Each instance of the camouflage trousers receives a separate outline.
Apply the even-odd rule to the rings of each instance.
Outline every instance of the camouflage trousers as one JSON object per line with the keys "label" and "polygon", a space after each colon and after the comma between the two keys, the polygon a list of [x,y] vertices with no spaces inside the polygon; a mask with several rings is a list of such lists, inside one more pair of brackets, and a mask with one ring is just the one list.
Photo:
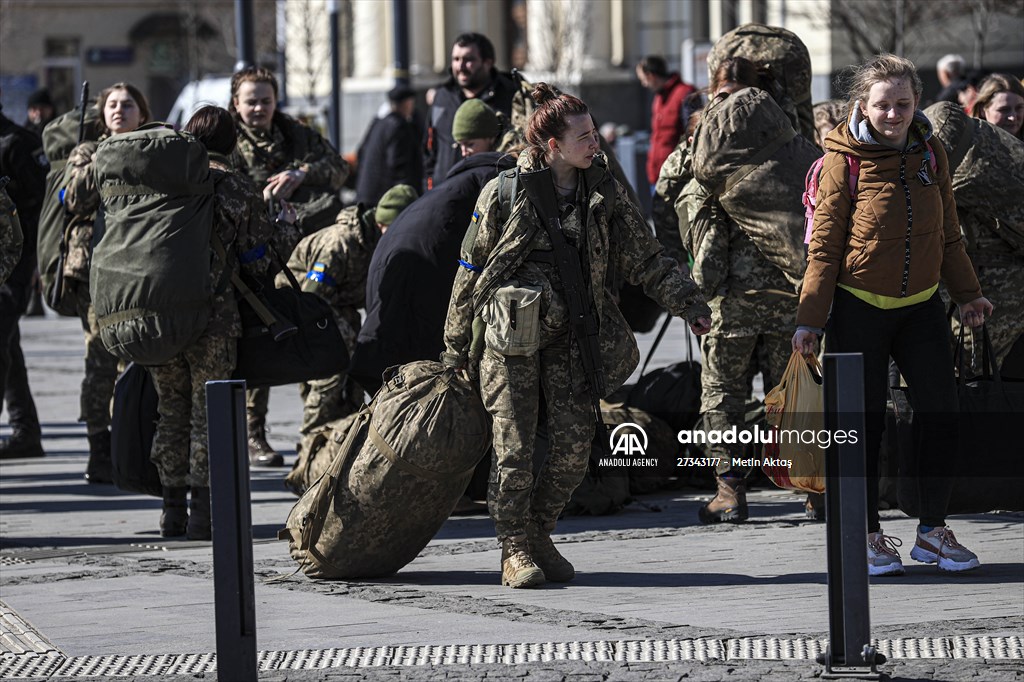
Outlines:
{"label": "camouflage trousers", "polygon": [[203,336],[192,346],[165,365],[148,367],[159,398],[159,419],[150,457],[158,469],[163,487],[209,487],[209,456],[205,385],[207,381],[230,379],[236,363],[237,341],[233,338],[218,336]]}
{"label": "camouflage trousers", "polygon": [[[479,366],[481,395],[485,407],[492,416],[494,457],[491,468],[487,494],[488,508],[495,525],[498,540],[525,533],[528,520],[532,517],[545,527],[552,527],[566,504],[586,473],[594,431],[594,417],[582,365],[575,351],[571,352],[567,335],[563,335],[532,356],[522,357],[503,356],[486,349]],[[542,390],[546,401],[550,451],[535,480],[533,464],[540,395]]]}
{"label": "camouflage trousers", "polygon": [[[1015,343],[1024,333],[1024,267],[1016,266],[982,266],[976,267],[984,295],[995,305],[993,313],[986,323],[996,363],[1000,365]],[[980,329],[972,330],[968,328],[965,332],[965,364],[969,363],[971,367],[971,374],[980,374],[982,370],[982,334]],[[952,323],[952,328],[955,339],[959,333],[960,326],[958,318],[955,314]]]}
{"label": "camouflage trousers", "polygon": [[346,372],[324,379],[301,383],[299,387],[304,406],[302,423],[300,432],[305,442],[306,437],[319,430],[328,423],[345,417],[357,411],[363,402],[363,390],[348,377]]}
{"label": "camouflage trousers", "polygon": [[266,418],[269,406],[270,388],[268,387],[249,389],[246,392],[246,403],[247,423],[261,429],[265,427]]}
{"label": "camouflage trousers", "polygon": [[[752,362],[759,361],[767,383],[779,381],[791,355],[791,334],[773,332],[747,336],[704,336],[701,340],[703,359],[701,378],[702,391],[701,410],[705,430],[727,431],[734,425],[739,429],[745,428],[746,405],[751,393],[750,380]],[[707,445],[708,456],[723,458],[715,472],[722,475],[731,470],[731,458],[742,456],[743,444],[716,443]],[[763,352],[758,352],[759,340],[763,345]],[[768,391],[774,386],[765,384],[764,391]]]}
{"label": "camouflage trousers", "polygon": [[116,357],[107,351],[100,337],[96,314],[92,304],[81,303],[77,311],[82,323],[85,341],[85,371],[80,394],[80,415],[77,421],[84,422],[90,435],[106,430],[110,427],[114,385],[118,375],[123,366]]}

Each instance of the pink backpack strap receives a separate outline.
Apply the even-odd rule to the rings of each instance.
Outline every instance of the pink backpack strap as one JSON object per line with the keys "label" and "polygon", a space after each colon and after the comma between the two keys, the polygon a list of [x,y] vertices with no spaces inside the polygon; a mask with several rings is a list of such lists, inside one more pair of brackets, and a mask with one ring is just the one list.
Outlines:
{"label": "pink backpack strap", "polygon": [[860,168],[860,158],[853,155],[847,154],[845,156],[847,161],[848,171],[848,181],[851,199],[856,199],[859,172]]}

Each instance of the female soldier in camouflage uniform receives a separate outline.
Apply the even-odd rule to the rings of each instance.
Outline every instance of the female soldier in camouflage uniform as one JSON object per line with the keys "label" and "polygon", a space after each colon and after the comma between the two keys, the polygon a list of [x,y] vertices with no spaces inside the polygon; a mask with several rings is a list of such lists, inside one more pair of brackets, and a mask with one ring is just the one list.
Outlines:
{"label": "female soldier in camouflage uniform", "polygon": [[[235,366],[237,338],[241,335],[241,322],[232,286],[226,286],[214,296],[210,320],[202,336],[191,346],[164,365],[149,367],[159,399],[160,418],[150,457],[158,467],[163,488],[163,512],[160,523],[163,536],[177,536],[187,533],[188,539],[211,539],[210,516],[209,463],[205,385],[207,381],[230,379]],[[225,280],[225,269],[241,269],[258,278],[267,274],[269,262],[264,247],[274,234],[258,191],[245,176],[232,171],[228,157],[235,145],[235,125],[229,113],[220,107],[206,106],[197,111],[184,128],[207,147],[214,186],[214,232],[224,249],[216,248],[210,271],[211,285],[214,289]],[[191,515],[186,512],[186,497],[191,486]]]}
{"label": "female soldier in camouflage uniform", "polygon": [[146,98],[136,87],[121,81],[102,91],[97,99],[97,107],[102,116],[104,131],[98,140],[82,142],[68,155],[67,180],[64,198],[65,208],[72,214],[67,252],[64,265],[65,287],[73,292],[85,335],[85,373],[81,390],[81,414],[78,420],[86,423],[90,454],[85,477],[92,483],[110,483],[112,479],[110,453],[111,402],[118,371],[118,359],[107,351],[100,339],[96,316],[89,297],[89,269],[93,229],[100,198],[93,176],[92,165],[98,142],[111,136],[131,132],[152,119]]}
{"label": "female soldier in camouflage uniform", "polygon": [[[571,329],[566,285],[553,256],[554,244],[543,222],[545,218],[523,191],[513,198],[504,193],[505,183],[554,183],[540,186],[557,199],[561,234],[582,260],[583,304],[599,324],[600,365],[605,376],[605,393],[615,390],[636,366],[638,355],[635,342],[607,287],[616,269],[672,313],[687,318],[694,333],[703,334],[710,328],[710,311],[692,280],[681,274],[675,261],[666,257],[624,190],[608,171],[599,152],[598,134],[585,103],[569,95],[557,95],[543,82],[532,93],[538,105],[527,126],[528,149],[519,156],[517,179],[501,175],[483,188],[465,240],[449,308],[442,361],[448,366],[475,369],[476,358],[471,356],[474,323],[489,319],[478,369],[483,402],[493,417],[494,457],[487,501],[502,548],[502,585],[530,588],[547,580],[568,581],[576,575],[573,567],[557,550],[549,538],[559,514],[586,472],[594,430],[593,399],[581,352],[587,352]],[[535,482],[532,464],[541,390],[546,398],[550,453]]]}
{"label": "female soldier in camouflage uniform", "polygon": [[[297,224],[301,231],[295,231],[281,256],[286,260],[303,233],[307,235],[332,224],[342,205],[338,194],[349,174],[348,166],[338,153],[315,131],[277,110],[278,86],[275,76],[266,69],[250,67],[235,74],[232,79],[232,100],[229,108],[236,121],[238,142],[232,157],[234,167],[249,176],[263,193],[265,201],[286,200],[294,205],[298,213]],[[281,466],[284,459],[266,442],[265,425],[269,396],[269,388],[247,391],[250,461],[255,466]]]}

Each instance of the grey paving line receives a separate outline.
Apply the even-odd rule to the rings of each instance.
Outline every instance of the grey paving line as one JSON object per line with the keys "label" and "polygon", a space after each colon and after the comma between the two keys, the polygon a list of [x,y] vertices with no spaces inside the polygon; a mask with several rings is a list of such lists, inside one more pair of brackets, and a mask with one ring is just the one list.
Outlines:
{"label": "grey paving line", "polygon": [[[663,640],[618,640],[517,644],[398,646],[289,651],[263,651],[258,654],[260,671],[304,670],[334,668],[370,669],[384,667],[432,667],[452,665],[498,664],[511,667],[532,664],[570,663],[675,663],[692,662],[724,664],[751,661],[812,661],[825,649],[825,639],[744,638],[727,640],[699,638]],[[134,677],[180,675],[205,675],[217,672],[216,654],[117,655],[65,657],[53,651],[18,655],[4,654],[0,661],[0,677],[7,679],[28,679],[36,677]],[[1019,636],[997,637],[975,637],[882,639],[872,641],[887,659],[959,659],[1024,660],[1024,643]]]}

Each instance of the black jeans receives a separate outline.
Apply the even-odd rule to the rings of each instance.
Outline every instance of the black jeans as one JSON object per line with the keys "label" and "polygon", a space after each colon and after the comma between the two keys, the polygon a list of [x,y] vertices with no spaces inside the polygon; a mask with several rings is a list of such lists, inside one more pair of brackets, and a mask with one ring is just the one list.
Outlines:
{"label": "black jeans", "polygon": [[10,425],[13,431],[21,431],[32,437],[40,437],[40,427],[34,402],[29,388],[27,372],[20,344],[19,319],[25,311],[31,290],[27,287],[8,283],[0,287],[0,401],[7,406]]}
{"label": "black jeans", "polygon": [[931,526],[944,526],[952,484],[950,469],[958,449],[957,398],[949,331],[943,304],[937,293],[925,302],[901,308],[881,309],[859,299],[847,291],[837,287],[824,339],[827,352],[859,352],[863,354],[864,366],[868,532],[879,531],[878,497],[879,451],[884,424],[888,382],[888,363],[891,355],[909,386],[909,398],[914,411],[913,440],[916,459],[919,464],[918,486],[921,509],[920,524]]}

